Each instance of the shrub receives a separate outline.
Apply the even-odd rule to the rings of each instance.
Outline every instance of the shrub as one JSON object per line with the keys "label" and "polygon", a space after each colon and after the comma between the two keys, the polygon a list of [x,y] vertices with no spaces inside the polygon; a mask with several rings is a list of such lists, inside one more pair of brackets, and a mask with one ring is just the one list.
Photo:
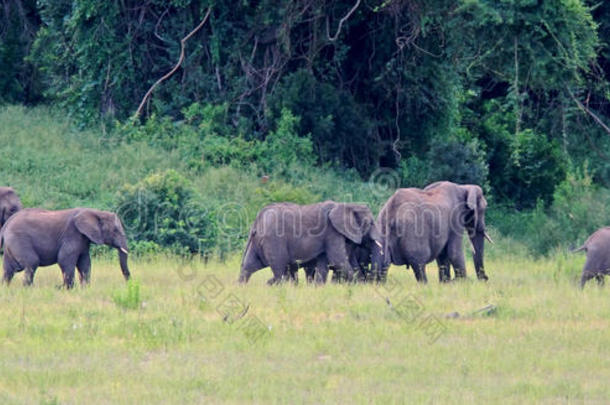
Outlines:
{"label": "shrub", "polygon": [[525,207],[531,206],[535,203],[537,198],[541,198],[547,203],[551,202],[555,186],[565,178],[566,171],[563,158],[557,141],[549,140],[543,135],[528,129],[518,133],[513,144],[511,157],[512,163],[508,169],[509,185],[514,185],[513,200]]}
{"label": "shrub", "polygon": [[266,137],[263,155],[264,159],[261,163],[262,167],[268,172],[272,172],[285,175],[289,175],[289,169],[296,164],[311,166],[315,163],[315,158],[313,152],[313,146],[309,135],[301,138],[298,134],[298,127],[300,118],[296,116],[289,110],[284,108],[277,122],[275,131],[273,131]]}
{"label": "shrub", "polygon": [[610,211],[610,191],[593,184],[591,176],[585,166],[582,170],[578,170],[568,173],[565,180],[558,185],[554,194],[551,210],[552,217],[557,223],[562,232],[563,237],[561,241],[574,247],[578,244],[582,244],[587,237],[599,227],[609,225]]}
{"label": "shrub", "polygon": [[602,226],[608,225],[608,219],[610,215],[610,191],[594,185],[586,167],[581,170],[572,171],[567,174],[566,179],[557,186],[550,208],[540,198],[533,210],[509,213],[506,209],[490,210],[489,222],[499,229],[502,233],[513,236],[523,241],[534,255],[546,255],[555,250],[572,249],[582,244],[591,233]]}
{"label": "shrub", "polygon": [[171,247],[175,252],[203,253],[214,247],[217,231],[214,211],[209,207],[204,207],[189,181],[177,172],[171,169],[165,172],[152,174],[135,185],[126,185],[118,196],[118,211],[131,238],[136,241],[148,241],[153,242],[163,247]]}
{"label": "shrub", "polygon": [[291,202],[299,204],[310,204],[319,201],[321,197],[302,187],[298,187],[287,183],[279,182],[272,182],[256,189],[257,194],[261,197],[265,205],[274,202]]}
{"label": "shrub", "polygon": [[262,152],[261,142],[254,140],[246,140],[237,129],[229,122],[226,104],[219,105],[194,103],[182,110],[184,120],[176,122],[169,117],[160,118],[153,113],[142,125],[133,120],[117,125],[117,130],[121,137],[131,142],[147,141],[151,146],[160,147],[169,151],[177,151],[190,169],[201,171],[211,166],[230,165],[243,168],[247,167],[259,159]]}
{"label": "shrub", "polygon": [[465,141],[454,139],[445,140],[438,137],[432,140],[429,150],[426,155],[426,159],[429,166],[427,183],[430,183],[435,181],[446,180],[464,184],[477,184],[483,186],[487,181],[488,170],[484,154],[475,138]]}
{"label": "shrub", "polygon": [[428,167],[427,162],[414,155],[407,158],[408,159],[401,160],[399,168],[401,184],[405,187],[411,187],[424,188],[428,183]]}
{"label": "shrub", "polygon": [[463,140],[453,136],[448,139],[437,137],[432,140],[429,148],[423,159],[416,156],[411,156],[400,162],[399,171],[402,184],[406,187],[424,187],[432,182],[444,180],[465,184],[477,184],[483,186],[487,184],[488,169],[484,154],[477,140],[473,138]]}

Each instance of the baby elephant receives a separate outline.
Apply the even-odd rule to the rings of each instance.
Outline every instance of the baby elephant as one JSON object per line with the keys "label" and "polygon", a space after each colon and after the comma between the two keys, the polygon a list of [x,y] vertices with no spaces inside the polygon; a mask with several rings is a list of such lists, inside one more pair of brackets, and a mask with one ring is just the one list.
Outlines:
{"label": "baby elephant", "polygon": [[583,288],[587,281],[595,277],[600,284],[602,284],[604,275],[610,274],[610,227],[604,227],[593,233],[582,246],[574,250],[575,253],[582,250],[586,251],[586,261],[582,271],[580,287]]}
{"label": "baby elephant", "polygon": [[82,208],[53,211],[32,208],[22,210],[11,216],[0,232],[0,242],[4,247],[4,274],[3,281],[8,284],[16,272],[25,270],[24,285],[31,285],[38,266],[46,266],[58,263],[63,275],[64,287],[73,288],[75,268],[78,268],[81,284],[88,284],[90,277],[90,259],[89,248],[91,243],[108,245],[118,250],[121,269],[126,281],[130,276],[127,264],[127,242],[124,230],[117,215],[111,212]]}

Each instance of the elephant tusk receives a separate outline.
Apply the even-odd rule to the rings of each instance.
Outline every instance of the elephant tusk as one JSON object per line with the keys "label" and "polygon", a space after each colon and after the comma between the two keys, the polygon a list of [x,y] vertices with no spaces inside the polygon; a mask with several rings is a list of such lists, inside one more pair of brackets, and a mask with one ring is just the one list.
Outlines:
{"label": "elephant tusk", "polygon": [[376,245],[380,248],[380,254],[383,256],[384,255],[383,248],[382,244],[378,241],[376,240],[374,241]]}
{"label": "elephant tusk", "polygon": [[128,254],[128,253],[127,249],[121,247],[120,250],[122,252],[126,254]]}
{"label": "elephant tusk", "polygon": [[470,239],[468,239],[470,244],[471,250],[473,255],[476,254],[476,250],[473,243]]}
{"label": "elephant tusk", "polygon": [[484,236],[491,244],[495,244],[494,242],[485,230],[484,232]]}

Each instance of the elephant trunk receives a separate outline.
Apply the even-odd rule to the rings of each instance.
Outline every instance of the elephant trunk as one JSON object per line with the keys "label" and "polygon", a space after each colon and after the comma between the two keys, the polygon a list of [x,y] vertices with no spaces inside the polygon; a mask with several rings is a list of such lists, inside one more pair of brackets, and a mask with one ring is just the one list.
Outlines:
{"label": "elephant trunk", "polygon": [[126,249],[124,248],[119,248],[118,251],[121,270],[126,281],[130,279],[130,273],[128,268],[127,261],[128,254]]}
{"label": "elephant trunk", "polygon": [[384,253],[384,247],[383,243],[376,241],[372,244],[371,261],[371,271],[373,279],[378,282],[385,282],[387,270],[389,266],[389,261]]}
{"label": "elephant trunk", "polygon": [[474,252],[473,256],[476,273],[479,280],[488,280],[488,276],[485,274],[484,267],[484,261],[485,231],[479,231],[474,234],[470,239],[472,244],[474,248]]}

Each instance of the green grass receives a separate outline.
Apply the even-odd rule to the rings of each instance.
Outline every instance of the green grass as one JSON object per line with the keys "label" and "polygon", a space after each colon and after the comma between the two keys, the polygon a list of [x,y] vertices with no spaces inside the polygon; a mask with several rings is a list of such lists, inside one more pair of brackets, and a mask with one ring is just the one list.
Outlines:
{"label": "green grass", "polygon": [[[536,261],[517,255],[492,254],[488,264],[489,284],[471,281],[439,286],[435,266],[429,266],[430,285],[417,286],[411,272],[392,267],[389,275],[400,285],[393,291],[371,285],[329,285],[319,288],[304,284],[267,287],[268,269],[257,272],[247,286],[237,285],[239,257],[222,264],[186,263],[170,256],[132,262],[132,272],[138,283],[140,305],[134,310],[115,303],[113,297],[128,291],[115,260],[94,259],[91,286],[67,291],[54,288],[62,281],[57,267],[39,269],[33,288],[22,288],[19,275],[9,288],[0,288],[0,403],[379,403],[457,403],[493,401],[507,403],[605,402],[610,395],[608,358],[610,354],[610,308],[607,290],[591,284],[582,292],[575,285],[584,256],[558,254],[552,259]],[[250,308],[240,320],[233,319],[244,311],[235,307],[225,319],[222,303],[232,295]],[[430,330],[419,326],[420,320],[433,315],[445,330],[436,340],[430,338]],[[417,321],[410,320],[412,313],[401,302],[401,296],[417,300],[423,307]],[[249,329],[245,324],[256,316],[266,329]],[[490,303],[498,308],[490,314],[472,314]],[[458,311],[459,318],[447,319],[445,315]],[[253,344],[251,332],[263,332]],[[388,296],[395,310],[385,302]]]}
{"label": "green grass", "polygon": [[90,205],[107,208],[112,206],[117,189],[126,183],[135,183],[153,171],[182,166],[179,157],[171,153],[161,153],[143,143],[117,143],[116,140],[97,131],[78,130],[68,119],[41,107],[33,109],[17,106],[0,107],[0,171],[3,185],[11,185],[17,190],[25,206],[42,206],[50,208],[63,208],[81,205]]}
{"label": "green grass", "polygon": [[[267,287],[270,270],[258,271],[247,286],[238,285],[239,254],[231,254],[228,263],[185,262],[176,257],[148,256],[134,258],[131,265],[134,282],[124,283],[117,261],[96,248],[90,287],[66,291],[55,287],[62,282],[57,266],[39,269],[33,288],[22,288],[20,274],[10,287],[0,286],[0,403],[301,403],[458,403],[485,402],[520,403],[606,402],[610,395],[610,332],[608,290],[591,284],[582,292],[576,286],[585,255],[556,250],[548,259],[530,259],[520,243],[491,230],[497,245],[486,249],[489,283],[469,281],[439,286],[435,266],[428,266],[429,286],[417,286],[411,272],[393,267],[388,285],[329,285],[319,288],[304,284]],[[263,187],[256,171],[222,167],[189,172],[178,153],[153,148],[144,142],[122,143],[95,130],[78,130],[66,119],[43,108],[28,109],[10,106],[0,108],[0,174],[3,183],[16,188],[26,206],[60,208],[81,205],[112,209],[119,187],[137,182],[152,172],[173,168],[186,175],[211,207],[221,207],[219,219],[232,233],[222,235],[240,250],[253,217],[261,206],[283,192],[307,192],[320,199],[368,202],[375,212],[392,190],[369,185],[348,174],[317,168],[297,168],[283,179],[272,179]],[[492,311],[476,312],[491,304]],[[264,189],[278,180],[279,187]]]}

